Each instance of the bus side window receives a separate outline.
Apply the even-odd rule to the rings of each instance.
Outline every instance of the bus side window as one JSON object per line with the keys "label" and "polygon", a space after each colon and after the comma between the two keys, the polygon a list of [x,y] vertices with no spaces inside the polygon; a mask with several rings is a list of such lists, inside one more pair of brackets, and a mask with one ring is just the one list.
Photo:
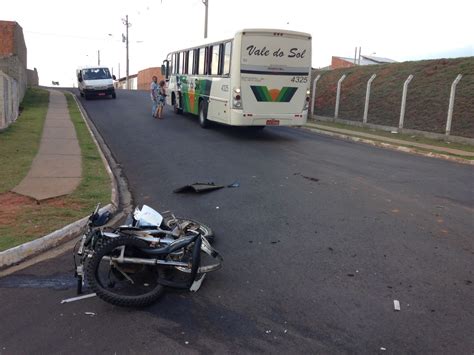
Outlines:
{"label": "bus side window", "polygon": [[185,62],[184,69],[184,74],[189,74],[189,51],[185,51],[187,52],[184,52],[184,64]]}
{"label": "bus side window", "polygon": [[179,72],[180,74],[184,74],[184,52],[180,52],[180,61]]}
{"label": "bus side window", "polygon": [[219,70],[220,54],[219,56],[220,50],[220,45],[213,45],[212,48],[211,66],[211,70],[210,74],[213,75],[217,75],[219,74]]}
{"label": "bus side window", "polygon": [[180,58],[182,54],[183,53],[179,52],[176,55],[176,61],[175,65],[176,71],[177,74],[181,73],[180,62]]}
{"label": "bus side window", "polygon": [[225,75],[229,75],[230,73],[231,52],[231,42],[227,42],[224,44],[225,50],[224,48],[223,65],[223,70],[222,74]]}
{"label": "bus side window", "polygon": [[174,74],[175,72],[174,73],[175,67],[175,54],[172,54],[170,62],[170,71],[169,69],[170,74]]}
{"label": "bus side window", "polygon": [[196,49],[192,52],[194,52],[194,63],[193,74],[198,74],[199,62],[199,49]]}
{"label": "bus side window", "polygon": [[199,49],[199,69],[198,74],[200,75],[204,75],[205,73],[205,47],[203,47]]}
{"label": "bus side window", "polygon": [[218,75],[222,76],[223,74],[223,66],[224,52],[224,48],[225,48],[223,43],[222,43],[220,44],[219,45],[219,58]]}
{"label": "bus side window", "polygon": [[205,75],[209,75],[210,73],[210,54],[209,56],[210,48],[212,47],[205,47],[204,50],[205,54],[204,63],[205,61],[204,72]]}
{"label": "bus side window", "polygon": [[188,61],[187,70],[187,74],[194,74],[194,50],[190,50],[188,54]]}

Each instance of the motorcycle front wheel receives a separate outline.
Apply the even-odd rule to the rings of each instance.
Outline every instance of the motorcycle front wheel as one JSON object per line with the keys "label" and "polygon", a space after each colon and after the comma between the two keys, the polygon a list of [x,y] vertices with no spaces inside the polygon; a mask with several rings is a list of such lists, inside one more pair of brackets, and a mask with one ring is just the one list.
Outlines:
{"label": "motorcycle front wheel", "polygon": [[142,307],[147,306],[155,302],[163,293],[164,287],[158,283],[158,269],[156,265],[150,265],[120,261],[121,256],[128,258],[140,258],[147,259],[147,255],[140,250],[148,247],[148,243],[137,238],[131,237],[116,237],[108,240],[94,252],[87,264],[87,279],[90,286],[99,298],[107,302],[118,306],[129,307]]}
{"label": "motorcycle front wheel", "polygon": [[210,227],[198,221],[186,218],[177,217],[173,219],[168,218],[164,220],[165,225],[170,229],[173,229],[177,224],[182,225],[186,224],[197,231],[211,243],[213,243],[215,238],[213,231]]}

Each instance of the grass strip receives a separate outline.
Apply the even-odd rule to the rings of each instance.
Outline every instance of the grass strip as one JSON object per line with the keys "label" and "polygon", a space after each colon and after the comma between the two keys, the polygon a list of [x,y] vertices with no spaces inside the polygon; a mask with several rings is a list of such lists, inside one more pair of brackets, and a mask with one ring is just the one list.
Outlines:
{"label": "grass strip", "polygon": [[[334,128],[345,129],[350,131],[359,132],[385,137],[417,143],[432,145],[438,147],[456,149],[468,152],[474,152],[474,146],[472,145],[465,144],[453,142],[447,142],[435,139],[428,138],[416,135],[411,134],[401,133],[394,134],[390,132],[381,130],[377,130],[372,128],[368,128],[349,125],[341,123],[320,121],[315,121],[311,120],[310,123],[316,124],[320,126],[325,126]],[[440,152],[443,154],[448,154],[446,153]]]}
{"label": "grass strip", "polygon": [[[91,136],[74,99],[71,94],[65,93],[71,119],[75,127],[82,155],[82,177],[80,185],[72,194],[39,202],[29,198],[17,196],[16,200],[7,209],[15,212],[9,214],[7,220],[0,215],[0,251],[4,250],[48,234],[88,215],[99,201],[102,205],[109,204],[111,197],[111,183],[98,150]],[[38,125],[35,129],[42,131]],[[25,102],[25,111],[28,103]]]}
{"label": "grass strip", "polygon": [[19,184],[29,171],[32,162],[38,150],[40,142],[49,102],[49,92],[41,89],[28,89],[22,102],[22,111],[17,121],[10,125],[7,129],[0,133],[0,194],[9,191]]}

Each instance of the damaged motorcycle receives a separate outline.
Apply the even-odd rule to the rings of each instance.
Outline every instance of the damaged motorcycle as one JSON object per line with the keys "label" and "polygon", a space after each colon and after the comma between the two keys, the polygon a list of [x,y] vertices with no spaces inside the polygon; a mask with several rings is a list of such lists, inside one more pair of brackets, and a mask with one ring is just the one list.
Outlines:
{"label": "damaged motorcycle", "polygon": [[99,204],[88,220],[85,232],[78,243],[79,247],[74,249],[75,275],[78,279],[77,292],[81,293],[85,280],[99,298],[114,305],[128,307],[139,307],[149,305],[157,300],[163,292],[165,286],[194,291],[198,290],[207,273],[217,270],[221,267],[223,258],[210,244],[214,238],[212,230],[207,226],[194,220],[176,217],[170,212],[159,213],[145,204],[141,209],[137,207],[122,226],[113,229],[104,227],[111,217],[109,212],[99,213]]}

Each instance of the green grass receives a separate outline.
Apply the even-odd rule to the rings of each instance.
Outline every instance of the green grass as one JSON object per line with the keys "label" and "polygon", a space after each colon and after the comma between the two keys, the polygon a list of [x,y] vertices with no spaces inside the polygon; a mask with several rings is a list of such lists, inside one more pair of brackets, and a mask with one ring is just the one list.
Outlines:
{"label": "green grass", "polygon": [[23,110],[18,120],[11,125],[4,131],[0,133],[0,193],[9,191],[21,182],[28,172],[32,161],[37,153],[46,116],[49,100],[49,91],[38,89],[28,89],[22,102]]}
{"label": "green grass", "polygon": [[[83,176],[79,187],[70,195],[43,201],[39,204],[34,202],[28,203],[21,207],[14,221],[5,225],[0,225],[0,250],[4,250],[45,235],[88,215],[99,201],[102,205],[110,203],[111,193],[111,187],[110,180],[99,153],[76,104],[71,94],[66,94],[70,115],[75,127],[82,154],[82,172]],[[16,155],[20,158],[24,152],[18,151]],[[29,103],[25,102],[25,110]]]}
{"label": "green grass", "polygon": [[[431,145],[436,147],[456,149],[468,152],[474,152],[474,146],[460,143],[450,143],[443,141],[424,137],[416,135],[399,133],[395,134],[386,131],[354,126],[341,123],[330,122],[312,121],[322,127],[334,128],[344,129],[352,131],[357,135],[357,132],[370,134],[382,137],[386,137],[399,140],[406,141],[406,145],[402,144],[403,146],[412,147],[409,142]],[[449,154],[437,149],[429,150],[417,147],[417,149],[421,149],[424,151],[430,151],[442,154]],[[383,142],[383,139],[375,140]]]}

